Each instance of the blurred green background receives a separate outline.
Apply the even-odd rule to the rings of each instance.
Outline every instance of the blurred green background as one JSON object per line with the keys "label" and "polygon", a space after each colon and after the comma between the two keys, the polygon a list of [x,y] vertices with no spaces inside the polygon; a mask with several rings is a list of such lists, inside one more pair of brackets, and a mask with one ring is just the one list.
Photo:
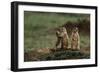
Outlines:
{"label": "blurred green background", "polygon": [[55,13],[51,12],[53,13],[49,12],[38,12],[24,11],[24,51],[27,52],[28,52],[35,49],[50,48],[54,48],[55,46],[56,41],[55,28],[58,28],[60,26],[68,26],[67,28],[69,36],[70,38],[70,34],[73,27],[71,26],[74,24],[78,25],[79,27],[80,40],[81,44],[80,44],[82,49],[85,48],[89,48],[90,50],[90,15],[88,14],[82,14],[66,13]]}

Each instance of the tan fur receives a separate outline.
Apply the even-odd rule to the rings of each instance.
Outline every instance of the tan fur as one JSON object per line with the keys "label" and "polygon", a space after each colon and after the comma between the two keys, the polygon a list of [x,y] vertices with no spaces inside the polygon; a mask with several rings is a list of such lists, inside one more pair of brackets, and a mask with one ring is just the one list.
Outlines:
{"label": "tan fur", "polygon": [[56,46],[57,49],[60,44],[60,48],[67,49],[68,47],[68,38],[69,40],[68,36],[67,31],[65,27],[60,27],[56,32],[57,39]]}
{"label": "tan fur", "polygon": [[79,28],[75,27],[72,32],[71,37],[71,48],[74,50],[80,50],[80,38],[79,34],[78,29]]}

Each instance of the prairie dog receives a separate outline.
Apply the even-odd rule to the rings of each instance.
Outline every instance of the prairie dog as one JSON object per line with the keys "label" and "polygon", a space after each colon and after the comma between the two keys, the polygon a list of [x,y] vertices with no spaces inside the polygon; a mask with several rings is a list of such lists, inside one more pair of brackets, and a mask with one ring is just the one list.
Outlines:
{"label": "prairie dog", "polygon": [[72,31],[71,38],[71,48],[74,50],[80,50],[80,38],[79,34],[78,29],[76,26]]}

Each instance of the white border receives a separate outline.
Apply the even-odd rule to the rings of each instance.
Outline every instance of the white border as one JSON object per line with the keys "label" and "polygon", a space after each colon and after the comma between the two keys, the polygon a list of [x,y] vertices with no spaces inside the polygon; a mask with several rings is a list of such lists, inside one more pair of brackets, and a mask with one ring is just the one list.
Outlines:
{"label": "white border", "polygon": [[[74,8],[69,8],[65,7],[67,8],[55,7],[39,6],[33,6],[35,5],[31,6],[23,5],[19,5],[18,8],[18,27],[19,25],[18,30],[18,36],[19,34],[18,39],[19,37],[18,42],[18,46],[19,44],[18,49],[18,68],[30,68],[43,67],[58,66],[65,66],[78,65],[91,64],[95,64],[95,38],[94,34],[95,36],[95,30],[94,32],[95,28],[95,10],[91,9]],[[90,25],[91,29],[91,33],[90,37],[91,35],[91,41],[90,39],[91,43],[90,41],[91,47],[91,58],[89,59],[85,59],[73,60],[69,60],[53,61],[45,61],[35,62],[37,61],[33,62],[24,62],[24,11],[35,11],[50,12],[57,12],[72,13],[82,13],[86,14],[84,13],[88,14],[86,13],[90,14],[91,26]]]}

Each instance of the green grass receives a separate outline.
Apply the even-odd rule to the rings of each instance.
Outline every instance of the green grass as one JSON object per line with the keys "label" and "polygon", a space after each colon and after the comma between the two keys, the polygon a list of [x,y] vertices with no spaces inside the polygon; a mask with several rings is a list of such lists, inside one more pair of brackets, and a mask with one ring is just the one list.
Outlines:
{"label": "green grass", "polygon": [[41,57],[40,56],[40,60],[44,60],[42,61],[47,60],[61,60],[74,59],[85,59],[83,58],[88,59],[89,57],[89,55],[78,51],[67,51],[63,50],[65,51],[60,51],[53,53],[48,54]]}
{"label": "green grass", "polygon": [[[58,27],[63,25],[65,23],[69,21],[74,22],[75,22],[79,19],[89,18],[89,15],[87,14],[66,14],[60,13],[62,14],[56,13],[49,13],[35,12],[31,12],[25,11],[24,14],[24,48],[25,52],[27,52],[35,49],[46,48],[54,48],[56,40],[56,38],[55,34],[52,30]],[[90,38],[90,36],[86,34],[85,35],[80,32],[81,34],[80,33],[81,39],[80,38],[81,43],[81,47],[88,47],[90,42],[89,36]]]}
{"label": "green grass", "polygon": [[81,33],[80,37],[80,41],[81,43],[80,44],[81,48],[91,47],[90,46],[90,39],[89,35],[82,35]]}
{"label": "green grass", "polygon": [[60,50],[62,51],[57,51],[45,54],[41,53],[43,54],[33,51],[34,52],[29,52],[25,53],[24,57],[25,57],[24,61],[26,62],[31,61],[45,61],[50,60],[48,61],[53,60],[68,60],[72,59],[70,60],[77,59],[89,59],[90,58],[89,54],[88,54],[78,51],[64,50]]}

